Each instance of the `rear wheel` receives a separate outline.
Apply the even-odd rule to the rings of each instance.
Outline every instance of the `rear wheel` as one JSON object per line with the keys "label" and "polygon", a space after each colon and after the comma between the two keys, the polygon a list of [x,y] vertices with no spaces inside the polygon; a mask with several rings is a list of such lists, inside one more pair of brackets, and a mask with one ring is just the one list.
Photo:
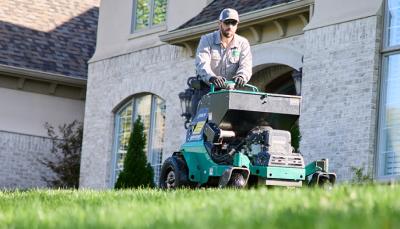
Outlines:
{"label": "rear wheel", "polygon": [[174,170],[170,170],[168,173],[166,178],[164,182],[167,189],[172,189],[176,188],[176,179],[175,172]]}
{"label": "rear wheel", "polygon": [[244,188],[246,185],[246,181],[241,173],[232,173],[231,177],[227,185],[228,187],[235,188]]}
{"label": "rear wheel", "polygon": [[317,172],[313,174],[309,183],[310,186],[315,186],[326,189],[332,189],[334,185],[334,179],[333,181],[329,174],[322,172],[317,171]]}

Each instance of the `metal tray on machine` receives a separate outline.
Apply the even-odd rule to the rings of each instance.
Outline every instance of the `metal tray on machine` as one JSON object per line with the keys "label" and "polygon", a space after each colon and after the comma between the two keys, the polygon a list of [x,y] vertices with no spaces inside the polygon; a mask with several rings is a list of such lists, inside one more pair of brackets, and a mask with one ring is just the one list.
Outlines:
{"label": "metal tray on machine", "polygon": [[199,109],[207,107],[214,112],[208,114],[208,118],[214,123],[218,124],[221,129],[233,129],[238,132],[245,134],[254,126],[270,126],[275,129],[289,130],[297,119],[300,114],[300,109],[301,97],[287,95],[240,91],[230,90],[232,91],[221,91],[205,95],[200,102]]}

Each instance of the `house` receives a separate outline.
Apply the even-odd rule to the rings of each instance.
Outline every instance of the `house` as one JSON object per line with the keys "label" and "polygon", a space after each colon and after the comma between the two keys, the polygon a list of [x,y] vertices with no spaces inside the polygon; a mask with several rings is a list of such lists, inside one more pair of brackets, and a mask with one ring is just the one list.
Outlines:
{"label": "house", "polygon": [[53,174],[49,169],[40,163],[38,159],[51,158],[50,152],[52,145],[44,126],[46,122],[55,127],[64,124],[70,123],[75,120],[83,121],[86,92],[87,70],[87,62],[94,52],[95,47],[99,0],[60,0],[56,1],[40,0],[31,1],[23,0],[2,0],[0,4],[0,167],[0,188],[19,188],[48,187],[41,177],[50,178]]}
{"label": "house", "polygon": [[122,166],[133,121],[139,114],[144,119],[147,138],[147,156],[155,171],[157,179],[162,161],[178,149],[184,140],[185,132],[178,93],[185,89],[187,77],[194,76],[194,57],[197,44],[201,35],[216,30],[219,12],[226,7],[238,9],[241,21],[237,32],[249,39],[253,55],[253,75],[250,82],[265,91],[275,93],[302,94],[301,113],[298,122],[302,136],[300,150],[307,161],[329,157],[331,170],[336,172],[340,181],[350,180],[353,176],[352,168],[362,168],[363,172],[379,180],[397,179],[400,173],[400,115],[399,76],[400,54],[400,2],[393,0],[217,0],[212,1],[148,0],[123,0],[119,1],[103,0],[100,5],[99,24],[96,51],[89,64],[80,186],[84,188],[112,188]]}

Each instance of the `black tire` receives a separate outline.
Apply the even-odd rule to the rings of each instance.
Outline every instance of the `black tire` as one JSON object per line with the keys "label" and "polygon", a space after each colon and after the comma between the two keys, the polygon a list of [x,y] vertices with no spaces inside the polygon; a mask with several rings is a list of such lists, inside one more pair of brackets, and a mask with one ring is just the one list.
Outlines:
{"label": "black tire", "polygon": [[329,177],[327,174],[326,176],[320,177],[320,183],[318,184],[320,188],[327,190],[331,190],[333,188],[334,184],[330,182]]}
{"label": "black tire", "polygon": [[164,162],[162,167],[159,182],[159,187],[163,189],[173,189],[192,186],[192,183],[189,181],[188,176],[188,171],[186,163],[183,159],[177,156],[174,156],[167,158]]}
{"label": "black tire", "polygon": [[246,182],[242,174],[240,173],[232,173],[231,177],[227,185],[227,187],[236,188],[244,188],[246,186]]}
{"label": "black tire", "polygon": [[[319,174],[321,172],[317,172],[313,174],[311,179],[309,183],[309,186],[319,187],[325,189],[332,189],[334,184],[331,183],[329,177],[329,175],[325,174],[320,175]],[[317,179],[318,175],[319,175],[319,181],[317,184]]]}

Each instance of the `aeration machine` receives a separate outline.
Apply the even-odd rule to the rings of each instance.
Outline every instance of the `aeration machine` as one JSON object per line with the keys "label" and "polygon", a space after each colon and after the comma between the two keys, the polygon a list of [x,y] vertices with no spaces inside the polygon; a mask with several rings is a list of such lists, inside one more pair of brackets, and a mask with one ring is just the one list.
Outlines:
{"label": "aeration machine", "polygon": [[323,159],[312,162],[306,165],[302,155],[294,150],[291,144],[291,135],[289,131],[295,124],[300,114],[301,97],[288,95],[264,93],[259,91],[256,87],[248,84],[241,90],[234,90],[234,83],[228,81],[225,89],[216,91],[212,84],[209,93],[202,97],[198,106],[197,111],[188,128],[185,142],[178,151],[164,161],[161,171],[159,186],[166,189],[170,189],[182,187],[227,187],[242,188],[248,186],[264,185],[275,186],[334,185],[337,175],[328,171],[328,159]]}

